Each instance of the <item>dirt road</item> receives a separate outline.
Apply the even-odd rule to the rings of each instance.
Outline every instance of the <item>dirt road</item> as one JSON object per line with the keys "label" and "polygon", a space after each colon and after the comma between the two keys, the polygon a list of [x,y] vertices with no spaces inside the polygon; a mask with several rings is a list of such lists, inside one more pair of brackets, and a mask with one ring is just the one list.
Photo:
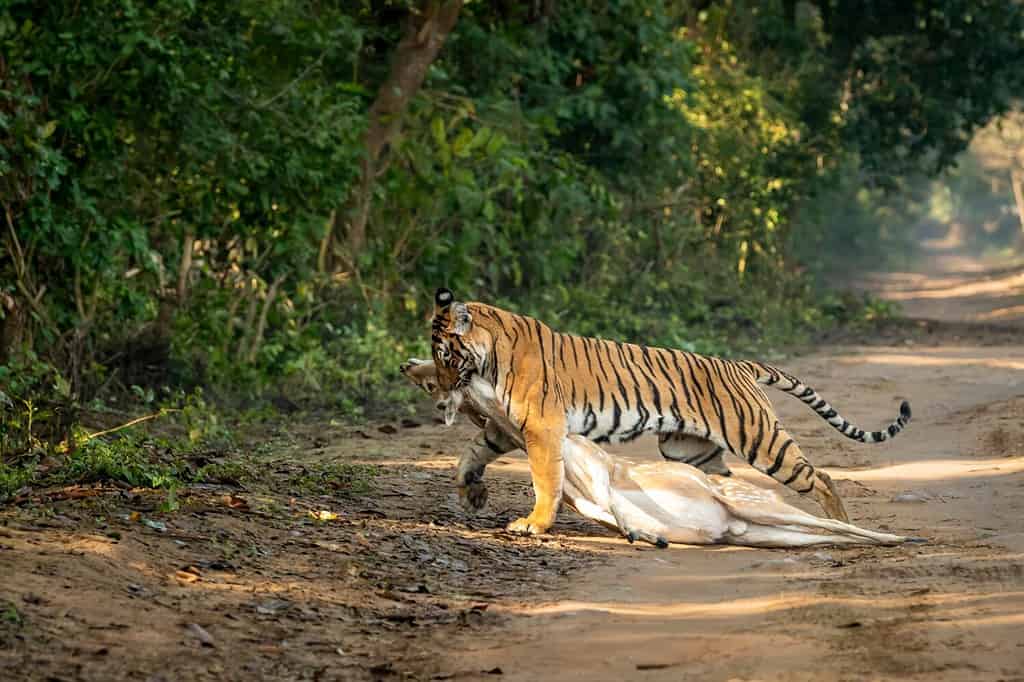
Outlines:
{"label": "dirt road", "polygon": [[[780,395],[776,402],[785,422],[811,458],[838,479],[852,519],[861,525],[930,537],[927,546],[889,549],[772,550],[674,548],[661,552],[644,549],[617,555],[599,568],[579,572],[565,596],[510,609],[519,613],[503,646],[490,640],[458,656],[480,670],[500,666],[510,680],[549,678],[591,680],[759,680],[920,679],[935,680],[1024,679],[1024,333],[1017,345],[1013,328],[930,324],[909,327],[898,345],[825,347],[786,365],[831,400],[848,417],[875,429],[893,416],[899,398],[911,400],[916,416],[908,431],[890,443],[874,447],[842,441],[801,404]],[[1020,267],[987,269],[975,261],[937,252],[925,272],[887,275],[876,280],[879,294],[903,301],[907,313],[950,323],[1016,319],[1024,307],[1024,271]],[[620,449],[635,457],[653,456],[654,444],[639,442]],[[742,463],[732,460],[744,476],[783,490]]]}
{"label": "dirt road", "polygon": [[[927,536],[932,543],[914,547],[795,551],[632,546],[566,511],[545,538],[514,538],[495,530],[530,506],[532,496],[522,455],[504,457],[490,470],[491,500],[485,514],[467,518],[455,503],[451,467],[473,430],[466,424],[444,430],[426,412],[414,421],[349,428],[317,420],[284,425],[261,444],[232,455],[269,476],[270,485],[205,485],[182,491],[179,511],[161,511],[162,494],[106,487],[34,497],[29,503],[0,510],[0,679],[175,680],[267,679],[746,680],[1024,680],[1024,325],[1013,311],[1024,304],[1020,268],[995,268],[937,253],[926,271],[876,278],[871,286],[904,304],[907,313],[939,320],[888,325],[870,334],[836,339],[784,365],[817,388],[850,419],[871,428],[888,422],[902,397],[911,400],[916,415],[908,430],[891,443],[869,447],[843,440],[801,404],[779,393],[775,404],[808,455],[837,479],[852,519],[863,526]],[[370,492],[361,496],[293,484],[313,462],[371,462],[382,469]],[[656,457],[655,443],[642,440],[622,450],[636,457]],[[738,473],[769,487],[774,482],[734,461]]]}

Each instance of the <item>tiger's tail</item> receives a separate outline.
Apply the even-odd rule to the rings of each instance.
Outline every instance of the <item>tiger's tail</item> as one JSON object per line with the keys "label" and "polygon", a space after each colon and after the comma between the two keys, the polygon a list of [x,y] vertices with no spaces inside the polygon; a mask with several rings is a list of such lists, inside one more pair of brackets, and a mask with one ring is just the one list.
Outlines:
{"label": "tiger's tail", "polygon": [[893,438],[905,428],[913,415],[909,402],[904,401],[900,404],[898,417],[883,430],[868,432],[855,426],[843,417],[823,398],[814,390],[795,377],[779,369],[763,363],[755,362],[744,362],[753,372],[758,383],[772,387],[792,395],[811,407],[816,413],[838,431],[848,438],[865,443],[878,443]]}

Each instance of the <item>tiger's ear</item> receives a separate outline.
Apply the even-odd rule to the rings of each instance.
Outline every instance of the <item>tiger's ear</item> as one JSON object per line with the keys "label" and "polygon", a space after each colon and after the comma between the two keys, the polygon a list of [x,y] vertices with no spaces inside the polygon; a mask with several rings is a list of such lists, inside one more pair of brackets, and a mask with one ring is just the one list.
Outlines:
{"label": "tiger's ear", "polygon": [[472,326],[472,316],[468,308],[465,303],[457,302],[452,307],[453,313],[450,331],[457,336],[462,336],[469,332]]}
{"label": "tiger's ear", "polygon": [[453,293],[450,289],[442,287],[437,289],[435,293],[435,313],[445,311],[454,301],[454,297]]}
{"label": "tiger's ear", "polygon": [[464,302],[455,302],[453,292],[448,288],[438,288],[435,293],[435,316],[450,310],[449,325],[447,331],[457,336],[461,336],[467,333],[472,327],[472,316]]}

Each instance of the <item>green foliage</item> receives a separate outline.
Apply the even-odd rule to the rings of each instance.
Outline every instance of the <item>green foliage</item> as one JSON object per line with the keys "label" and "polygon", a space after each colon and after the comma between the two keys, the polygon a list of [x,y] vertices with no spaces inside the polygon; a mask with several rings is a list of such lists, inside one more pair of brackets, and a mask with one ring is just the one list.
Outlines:
{"label": "green foliage", "polygon": [[71,389],[63,375],[52,365],[40,359],[30,349],[5,364],[0,364],[0,462],[8,459],[41,452],[49,446],[65,440],[69,434],[73,419],[74,404],[71,399]]}
{"label": "green foliage", "polygon": [[31,483],[33,479],[33,471],[30,467],[10,465],[5,462],[0,462],[0,503],[4,502],[11,498],[20,490]]}
{"label": "green foliage", "polygon": [[172,494],[188,477],[187,465],[173,449],[159,446],[151,439],[139,435],[127,437],[88,440],[69,452],[52,452],[43,460],[46,466],[40,467],[35,459],[0,460],[0,502],[7,501],[25,486],[36,485],[55,486],[104,481],[117,481],[131,486],[168,489]]}
{"label": "green foliage", "polygon": [[89,483],[99,481],[119,481],[132,486],[141,487],[172,489],[179,486],[184,472],[184,464],[176,458],[166,456],[166,452],[142,436],[116,438],[109,441],[98,439],[88,441],[63,457],[54,471],[47,476],[47,483],[56,485],[76,483]]}
{"label": "green foliage", "polygon": [[973,132],[993,116],[1005,112],[1024,89],[1024,72],[1020,67],[1024,54],[1024,13],[1019,3],[996,0],[953,0],[904,2],[839,0],[822,9],[825,25],[836,37],[830,56],[846,69],[852,106],[844,135],[862,152],[862,161],[869,171],[894,178],[912,171],[936,171],[948,167],[967,146]]}
{"label": "green foliage", "polygon": [[[234,445],[234,434],[223,422],[219,414],[205,402],[201,388],[187,394],[180,391],[155,413],[97,433],[90,433],[80,426],[71,423],[60,440],[43,438],[52,428],[49,410],[37,408],[36,402],[19,397],[24,391],[33,391],[36,401],[53,402],[53,395],[63,396],[61,384],[47,385],[48,380],[60,376],[49,365],[36,361],[20,367],[0,365],[0,375],[20,369],[17,380],[8,383],[16,389],[15,400],[0,408],[0,442],[5,448],[0,454],[0,502],[13,497],[18,490],[29,485],[64,485],[105,481],[116,481],[132,486],[167,489],[169,494],[168,503],[175,504],[174,491],[197,475],[187,460],[188,453],[200,450],[223,450]],[[161,437],[149,435],[134,424],[146,422],[151,418],[161,418],[171,422],[164,427],[181,436]]]}
{"label": "green foliage", "polygon": [[[231,442],[212,404],[269,400],[329,407],[351,417],[392,408],[418,395],[395,371],[406,356],[426,356],[430,294],[437,286],[538,316],[565,330],[719,353],[760,352],[788,343],[818,326],[884,313],[876,304],[836,299],[811,286],[807,273],[833,274],[836,261],[867,263],[904,250],[906,216],[926,217],[933,208],[917,177],[946,168],[974,129],[1005,110],[1024,87],[1021,3],[940,0],[894,3],[849,1],[653,3],[638,0],[464,3],[455,28],[401,114],[383,123],[396,129],[364,178],[375,98],[388,79],[396,47],[420,2],[375,2],[124,0],[72,3],[11,0],[0,9],[0,458],[37,462],[68,438],[83,406],[124,396],[153,410],[161,402],[173,408],[190,444]],[[69,477],[105,476],[157,486],[182,475],[141,444],[109,440],[69,449]],[[367,219],[364,238],[344,243],[363,208]]]}
{"label": "green foliage", "polygon": [[[659,183],[684,181],[688,160],[677,151],[687,143],[687,131],[664,98],[674,91],[688,87],[693,44],[676,36],[679,17],[662,4],[622,0],[606,2],[570,2],[541,21],[531,21],[527,9],[520,8],[516,17],[507,14],[518,10],[486,3],[470,5],[443,59],[447,81],[439,84],[494,110],[491,114],[517,126],[528,125],[531,137],[544,139],[554,149],[565,153],[602,172],[617,184],[636,187],[656,176]],[[518,98],[508,97],[512,90],[518,91]],[[504,30],[493,31],[498,21]]]}
{"label": "green foliage", "polygon": [[428,338],[420,329],[416,329],[412,336],[389,329],[379,317],[371,316],[363,322],[336,328],[328,324],[325,329],[334,337],[321,346],[311,350],[297,360],[304,361],[310,357],[311,363],[302,367],[296,360],[286,369],[286,376],[293,379],[301,377],[306,386],[319,390],[323,385],[344,386],[347,390],[334,398],[334,405],[348,415],[363,415],[367,409],[394,409],[395,404],[403,404],[418,396],[415,389],[405,382],[395,384],[394,377],[397,367],[410,357],[430,357]]}
{"label": "green foliage", "polygon": [[[307,279],[315,265],[317,241],[327,213],[340,202],[357,166],[362,94],[333,76],[348,69],[362,34],[346,13],[313,14],[311,6],[292,3],[236,3],[226,6],[165,1],[141,6],[127,0],[72,6],[59,3],[9,2],[0,15],[0,43],[6,56],[2,74],[0,134],[14,143],[0,160],[5,213],[12,226],[5,236],[12,262],[4,264],[23,296],[40,298],[40,332],[74,370],[71,379],[77,393],[89,362],[119,353],[126,338],[148,328],[160,343],[172,333],[165,311],[188,293],[197,305],[241,298],[260,303],[268,299],[269,283],[284,277]],[[225,318],[226,302],[217,307],[221,339],[244,363],[255,363],[261,351],[252,320],[237,335]],[[180,266],[185,248],[197,245],[194,286]],[[85,338],[65,337],[66,328],[90,329]]]}
{"label": "green foliage", "polygon": [[216,408],[208,404],[204,398],[203,390],[197,387],[194,391],[186,395],[179,392],[172,404],[181,405],[181,408],[172,408],[177,412],[175,420],[186,429],[188,445],[192,447],[211,447],[219,449],[234,445],[235,441],[233,433],[223,422],[221,417]]}
{"label": "green foliage", "polygon": [[858,294],[851,292],[846,292],[842,294],[828,294],[822,302],[822,313],[828,316],[836,323],[844,326],[857,328],[880,321],[896,317],[899,309],[898,304],[880,299],[869,294]]}

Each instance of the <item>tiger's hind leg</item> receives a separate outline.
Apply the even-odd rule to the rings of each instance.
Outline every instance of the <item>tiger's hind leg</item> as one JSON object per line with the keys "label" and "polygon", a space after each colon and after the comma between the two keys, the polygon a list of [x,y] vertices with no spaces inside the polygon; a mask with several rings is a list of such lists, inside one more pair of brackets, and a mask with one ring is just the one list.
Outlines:
{"label": "tiger's hind leg", "polygon": [[807,461],[799,447],[789,434],[776,422],[765,437],[752,443],[743,454],[750,464],[790,488],[803,495],[811,494],[822,507],[827,517],[845,522],[850,521],[834,484],[828,474],[817,469]]}
{"label": "tiger's hind leg", "polygon": [[725,450],[709,440],[700,437],[679,432],[663,434],[659,435],[659,450],[663,457],[668,460],[687,463],[701,470],[707,474],[715,474],[725,476],[731,475],[731,471],[723,460]]}

